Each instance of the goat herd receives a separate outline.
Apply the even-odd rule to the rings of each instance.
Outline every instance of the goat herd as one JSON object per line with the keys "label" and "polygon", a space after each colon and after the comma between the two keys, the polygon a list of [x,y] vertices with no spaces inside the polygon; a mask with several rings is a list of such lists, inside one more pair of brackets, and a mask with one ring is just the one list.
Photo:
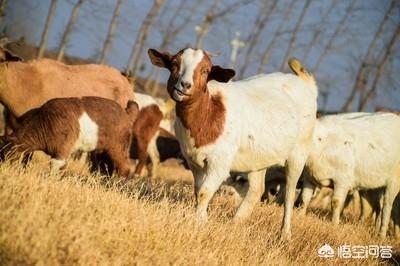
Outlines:
{"label": "goat herd", "polygon": [[[145,94],[133,93],[131,80],[112,67],[96,64],[71,66],[49,59],[43,59],[24,62],[4,48],[0,48],[0,100],[6,109],[6,133],[1,139],[1,157],[13,160],[23,157],[25,163],[33,151],[40,150],[51,156],[52,169],[61,169],[74,152],[90,152],[95,166],[108,160],[107,169],[110,173],[113,169],[122,176],[139,175],[150,156],[152,167],[149,172],[154,176],[163,151],[170,157],[182,157],[194,176],[197,218],[206,221],[208,204],[216,192],[229,176],[245,175],[248,181],[247,191],[234,217],[235,222],[247,219],[265,191],[266,169],[280,165],[285,168],[284,209],[282,237],[289,240],[291,236],[291,219],[297,184],[301,175],[303,185],[301,195],[302,211],[305,212],[316,187],[333,187],[332,208],[332,221],[338,224],[347,194],[357,191],[364,196],[372,193],[381,209],[376,216],[380,236],[385,238],[392,220],[395,236],[400,238],[400,116],[392,112],[362,113],[351,113],[325,116],[317,119],[317,101],[318,89],[315,79],[297,59],[291,59],[288,63],[294,74],[280,73],[264,74],[237,81],[231,81],[236,71],[212,64],[209,54],[202,50],[184,49],[174,55],[152,49],[148,51],[152,64],[169,70],[170,74],[167,85],[168,93],[173,100],[161,101]],[[172,139],[165,151],[157,150],[156,139],[162,135]],[[166,118],[175,107],[174,131],[167,125]],[[137,158],[139,162],[133,172],[130,158]]]}

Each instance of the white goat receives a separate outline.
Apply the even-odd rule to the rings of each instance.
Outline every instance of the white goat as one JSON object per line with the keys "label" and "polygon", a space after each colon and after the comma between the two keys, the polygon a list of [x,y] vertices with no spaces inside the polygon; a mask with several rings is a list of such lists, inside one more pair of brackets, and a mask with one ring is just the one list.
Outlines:
{"label": "white goat", "polygon": [[316,109],[317,87],[314,79],[297,60],[292,60],[291,66],[298,75],[279,73],[260,75],[236,82],[228,82],[236,72],[213,65],[205,51],[188,48],[182,50],[173,56],[166,52],[160,52],[153,49],[148,50],[153,65],[169,69],[170,73],[167,89],[170,95],[176,102],[176,115],[175,130],[183,153],[195,177],[195,193],[197,201],[197,216],[203,220],[207,218],[207,207],[213,196],[223,182],[231,173],[248,173],[249,189],[235,216],[235,220],[241,220],[249,216],[264,192],[264,177],[267,168],[276,165],[287,166],[287,176],[284,220],[281,237],[288,239],[291,235],[290,224],[297,182],[302,171],[312,143],[312,135],[316,118]]}
{"label": "white goat", "polygon": [[[306,164],[309,174],[309,180],[321,186],[327,186],[333,183],[334,187],[334,192],[332,200],[333,213],[332,222],[339,223],[340,215],[346,196],[350,190],[369,189],[385,187],[384,203],[382,215],[382,222],[379,233],[381,237],[385,237],[387,230],[393,202],[400,189],[400,116],[388,113],[351,113],[321,117],[317,122],[314,133],[312,150]],[[312,186],[306,182],[303,189],[302,199],[305,211],[311,198]]]}

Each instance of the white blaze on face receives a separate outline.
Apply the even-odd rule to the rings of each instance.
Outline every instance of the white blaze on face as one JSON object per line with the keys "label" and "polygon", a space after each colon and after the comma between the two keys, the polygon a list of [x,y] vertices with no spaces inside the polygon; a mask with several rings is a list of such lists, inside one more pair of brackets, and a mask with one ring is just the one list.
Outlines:
{"label": "white blaze on face", "polygon": [[197,66],[202,60],[204,56],[204,54],[202,50],[196,50],[189,48],[182,53],[181,60],[180,70],[179,74],[180,76],[176,85],[176,89],[183,91],[184,88],[183,88],[181,84],[182,82],[187,83],[193,85],[194,81],[193,80],[193,75],[195,70]]}
{"label": "white blaze on face", "polygon": [[80,130],[78,139],[75,144],[74,147],[74,151],[82,151],[87,152],[95,150],[98,140],[98,125],[88,116],[86,112],[85,111],[79,119],[79,122]]}

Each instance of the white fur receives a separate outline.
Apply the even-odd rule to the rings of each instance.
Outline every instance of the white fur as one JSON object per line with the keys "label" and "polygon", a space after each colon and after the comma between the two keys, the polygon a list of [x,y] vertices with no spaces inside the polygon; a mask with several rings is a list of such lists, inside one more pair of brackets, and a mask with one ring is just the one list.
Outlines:
{"label": "white fur", "polygon": [[242,81],[223,83],[212,81],[208,83],[208,88],[211,94],[221,93],[226,111],[226,117],[223,132],[214,143],[196,149],[190,133],[177,117],[175,125],[175,130],[185,157],[188,161],[195,178],[196,194],[198,198],[197,214],[199,218],[206,218],[208,204],[214,194],[224,180],[229,176],[230,172],[248,172],[249,190],[234,219],[240,220],[249,216],[255,204],[259,201],[264,190],[264,181],[265,171],[269,166],[287,164],[288,168],[287,196],[285,202],[285,210],[283,232],[283,237],[290,238],[290,223],[296,185],[307,157],[312,139],[312,133],[316,117],[316,105],[317,89],[299,77],[291,74],[275,73],[267,75],[260,75]]}
{"label": "white fur", "polygon": [[151,96],[146,94],[140,93],[135,92],[134,94],[135,96],[135,100],[139,106],[139,110],[140,109],[147,106],[154,104],[159,105],[155,98]]}
{"label": "white fur", "polygon": [[190,49],[187,49],[183,52],[182,57],[180,68],[180,73],[179,71],[180,77],[176,85],[177,89],[181,89],[181,82],[186,82],[193,85],[194,81],[193,80],[193,76],[195,69],[197,66],[202,60],[204,56],[204,54],[202,50],[195,50],[188,48]]}
{"label": "white fur", "polygon": [[73,152],[80,151],[89,152],[95,150],[98,140],[98,125],[90,118],[86,112],[84,112],[78,121],[79,123],[80,129],[79,136],[73,148]]}
{"label": "white fur", "polygon": [[67,161],[68,160],[61,160],[53,158],[52,158],[50,162],[51,167],[51,171],[56,172],[57,172],[66,165]]}
{"label": "white fur", "polygon": [[[388,113],[350,113],[323,117],[318,120],[314,133],[312,150],[306,164],[311,175],[310,180],[322,186],[327,186],[332,182],[334,186],[333,204],[334,208],[332,219],[335,223],[339,223],[340,213],[347,193],[354,189],[360,190],[386,187],[385,198],[380,234],[383,238],[386,233],[393,201],[400,189],[400,116]],[[303,200],[306,209],[309,201],[311,185],[303,193]]]}

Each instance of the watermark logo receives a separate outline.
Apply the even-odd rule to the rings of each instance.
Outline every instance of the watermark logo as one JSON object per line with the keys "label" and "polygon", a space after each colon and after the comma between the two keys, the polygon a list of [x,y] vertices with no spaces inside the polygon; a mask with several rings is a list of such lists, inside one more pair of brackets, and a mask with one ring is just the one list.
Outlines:
{"label": "watermark logo", "polygon": [[318,256],[322,258],[333,258],[335,254],[334,250],[330,245],[326,244],[324,244],[318,251]]}
{"label": "watermark logo", "polygon": [[[337,248],[336,257],[344,259],[356,259],[377,258],[388,259],[392,258],[392,246],[370,245],[342,245]],[[318,256],[322,258],[333,258],[335,255],[335,251],[329,244],[324,244],[318,251]]]}

